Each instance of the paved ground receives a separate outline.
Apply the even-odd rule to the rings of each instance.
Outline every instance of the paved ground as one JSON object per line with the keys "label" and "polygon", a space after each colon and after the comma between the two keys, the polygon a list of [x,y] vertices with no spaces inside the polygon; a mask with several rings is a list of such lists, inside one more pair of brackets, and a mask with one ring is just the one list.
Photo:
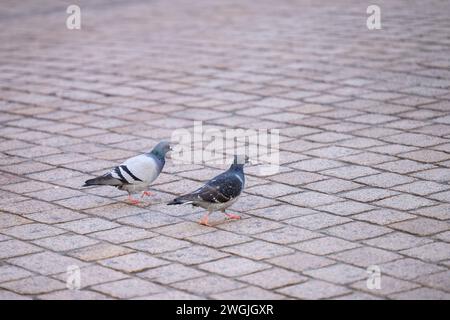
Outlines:
{"label": "paved ground", "polygon": [[[443,1],[378,1],[382,11],[382,30],[369,31],[366,26],[366,4],[359,1],[235,1],[132,1],[127,5],[108,1],[78,2],[82,11],[82,30],[70,31],[65,26],[67,3],[56,1],[6,1],[0,12],[0,109],[0,298],[63,298],[178,298],[359,299],[450,298],[450,64],[449,53],[450,3]],[[231,211],[243,215],[242,221],[225,221],[220,214],[213,215],[214,228],[195,224],[203,212],[186,207],[167,207],[164,202],[183,192],[191,190],[226,166],[196,164],[174,165],[170,161],[152,189],[157,194],[140,207],[124,204],[125,194],[111,188],[79,189],[83,181],[112,167],[123,159],[149,149],[161,138],[170,138],[174,128],[192,128],[194,119],[225,128],[280,128],[281,173],[267,177],[259,176],[253,167],[248,168],[247,191]],[[69,265],[81,268],[81,290],[66,290]],[[368,289],[366,282],[370,265],[381,271],[381,289]]]}

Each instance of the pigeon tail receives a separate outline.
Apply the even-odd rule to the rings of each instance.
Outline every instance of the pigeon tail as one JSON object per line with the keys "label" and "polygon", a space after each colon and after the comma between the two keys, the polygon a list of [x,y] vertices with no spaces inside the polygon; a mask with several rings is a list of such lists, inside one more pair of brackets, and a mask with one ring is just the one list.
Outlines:
{"label": "pigeon tail", "polygon": [[166,204],[169,205],[174,205],[187,204],[192,202],[192,201],[189,197],[189,195],[184,195],[186,196],[181,196],[175,199],[168,203]]}
{"label": "pigeon tail", "polygon": [[106,185],[117,186],[122,184],[120,180],[116,179],[109,174],[109,173],[102,176],[91,179],[85,181],[84,185],[81,187],[85,187],[99,185]]}

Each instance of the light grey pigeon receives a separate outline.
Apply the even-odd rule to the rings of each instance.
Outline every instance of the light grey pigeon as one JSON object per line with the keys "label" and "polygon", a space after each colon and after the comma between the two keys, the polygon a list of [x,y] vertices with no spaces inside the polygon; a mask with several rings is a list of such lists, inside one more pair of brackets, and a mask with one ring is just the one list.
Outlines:
{"label": "light grey pigeon", "polygon": [[205,185],[193,192],[176,198],[167,204],[169,205],[190,204],[201,207],[208,211],[198,223],[209,226],[208,222],[209,214],[215,211],[222,211],[229,219],[240,219],[240,216],[226,213],[225,210],[235,202],[243,190],[245,183],[245,177],[243,169],[244,164],[248,162],[248,157],[242,157],[234,156],[234,161],[230,168],[225,172],[215,177],[206,183]]}
{"label": "light grey pigeon", "polygon": [[161,141],[155,146],[151,152],[136,156],[128,159],[120,165],[114,168],[109,172],[99,177],[85,181],[84,187],[98,185],[105,185],[117,187],[120,190],[128,191],[129,196],[128,201],[134,204],[139,203],[139,200],[133,199],[131,195],[143,191],[142,196],[152,194],[147,189],[152,182],[159,176],[165,164],[165,157],[167,152],[171,150],[169,142],[165,141]]}

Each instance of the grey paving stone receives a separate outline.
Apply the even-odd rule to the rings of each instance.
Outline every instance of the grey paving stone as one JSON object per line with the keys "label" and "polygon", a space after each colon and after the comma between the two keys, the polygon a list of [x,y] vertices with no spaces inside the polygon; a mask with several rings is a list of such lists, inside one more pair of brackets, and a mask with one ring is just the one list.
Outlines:
{"label": "grey paving stone", "polygon": [[385,249],[390,250],[396,251],[410,248],[419,246],[433,241],[426,238],[415,236],[402,232],[393,232],[388,234],[379,237],[364,241],[366,243],[370,245]]}
{"label": "grey paving stone", "polygon": [[254,285],[261,286],[266,289],[273,289],[285,286],[307,281],[309,279],[303,276],[298,273],[285,270],[281,268],[276,267],[274,268],[268,269],[261,271],[242,276],[237,279]]}
{"label": "grey paving stone", "polygon": [[163,287],[141,279],[124,279],[118,281],[101,284],[93,286],[92,289],[111,296],[122,299],[127,299],[135,297],[158,293],[166,290]]}
{"label": "grey paving stone", "polygon": [[99,243],[94,245],[73,250],[68,253],[69,255],[79,259],[85,261],[89,262],[113,257],[118,256],[132,252],[132,250],[127,248],[116,245],[105,243]]}
{"label": "grey paving stone", "polygon": [[449,259],[450,257],[450,243],[436,242],[434,243],[426,244],[419,247],[412,248],[404,250],[400,253],[427,261],[432,261],[434,262]]}
{"label": "grey paving stone", "polygon": [[376,265],[401,258],[401,256],[395,253],[386,250],[368,247],[360,247],[343,252],[337,253],[330,256],[331,258],[348,263],[362,267],[366,268],[371,266]]}
{"label": "grey paving stone", "polygon": [[185,280],[193,278],[197,278],[206,274],[199,270],[176,263],[171,264],[162,266],[150,269],[146,271],[139,273],[139,276],[146,278],[154,282],[164,284],[168,284]]}
{"label": "grey paving stone", "polygon": [[249,258],[255,260],[260,260],[282,255],[295,252],[294,250],[281,245],[269,243],[269,242],[258,240],[253,241],[228,247],[221,249],[232,254],[240,256]]}
{"label": "grey paving stone", "polygon": [[288,295],[294,298],[301,299],[325,299],[350,293],[350,290],[344,287],[317,280],[309,280],[307,282],[291,286],[286,287],[278,290],[278,292]]}
{"label": "grey paving stone", "polygon": [[217,250],[205,247],[199,246],[189,246],[191,247],[184,248],[174,251],[160,254],[160,257],[169,260],[187,265],[199,264],[225,257],[228,255]]}
{"label": "grey paving stone", "polygon": [[380,265],[381,272],[399,278],[408,280],[412,280],[420,276],[431,274],[441,271],[445,271],[445,268],[432,264],[423,262],[417,259],[405,258],[401,259]]}
{"label": "grey paving stone", "polygon": [[227,257],[222,259],[202,264],[199,265],[199,268],[208,271],[212,273],[218,274],[229,277],[236,277],[270,268],[270,266],[264,263],[259,262],[255,262],[249,259],[236,257]]}
{"label": "grey paving stone", "polygon": [[360,280],[367,277],[366,269],[356,267],[346,264],[335,264],[335,265],[324,267],[319,269],[309,270],[305,271],[304,274],[312,277],[319,280],[323,280],[334,283],[339,284],[346,284],[351,283],[357,280]]}
{"label": "grey paving stone", "polygon": [[450,227],[447,222],[442,222],[438,220],[426,218],[416,218],[418,219],[408,220],[403,222],[399,222],[391,225],[393,228],[410,233],[417,235],[424,236],[448,230]]}
{"label": "grey paving stone", "polygon": [[106,267],[125,272],[130,273],[140,272],[146,269],[157,267],[163,265],[168,264],[168,262],[162,260],[143,253],[132,253],[120,256],[99,261],[98,263]]}
{"label": "grey paving stone", "polygon": [[367,239],[380,236],[390,232],[390,229],[385,227],[377,226],[363,222],[351,222],[337,226],[331,227],[325,230],[326,233],[330,235],[340,237],[351,241]]}

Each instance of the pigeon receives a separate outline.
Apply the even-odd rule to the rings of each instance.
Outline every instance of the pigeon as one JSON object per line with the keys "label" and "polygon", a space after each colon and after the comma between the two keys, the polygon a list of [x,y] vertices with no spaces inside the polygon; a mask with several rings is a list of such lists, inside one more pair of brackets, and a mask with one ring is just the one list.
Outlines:
{"label": "pigeon", "polygon": [[241,217],[237,215],[227,213],[224,211],[235,202],[243,190],[245,183],[245,178],[243,168],[245,163],[248,163],[248,157],[239,157],[235,155],[233,164],[231,166],[228,170],[208,181],[205,185],[191,193],[178,197],[168,203],[168,205],[191,204],[206,209],[207,211],[203,218],[199,222],[200,224],[210,226],[208,223],[209,214],[215,211],[222,211],[229,219],[240,219]]}
{"label": "pigeon", "polygon": [[133,204],[139,203],[139,200],[133,199],[131,195],[143,191],[141,198],[152,194],[147,190],[149,186],[160,174],[165,164],[165,159],[166,153],[172,149],[167,141],[160,141],[150,152],[130,158],[104,175],[85,181],[84,187],[99,185],[105,185],[117,187],[120,190],[128,191],[128,201]]}

